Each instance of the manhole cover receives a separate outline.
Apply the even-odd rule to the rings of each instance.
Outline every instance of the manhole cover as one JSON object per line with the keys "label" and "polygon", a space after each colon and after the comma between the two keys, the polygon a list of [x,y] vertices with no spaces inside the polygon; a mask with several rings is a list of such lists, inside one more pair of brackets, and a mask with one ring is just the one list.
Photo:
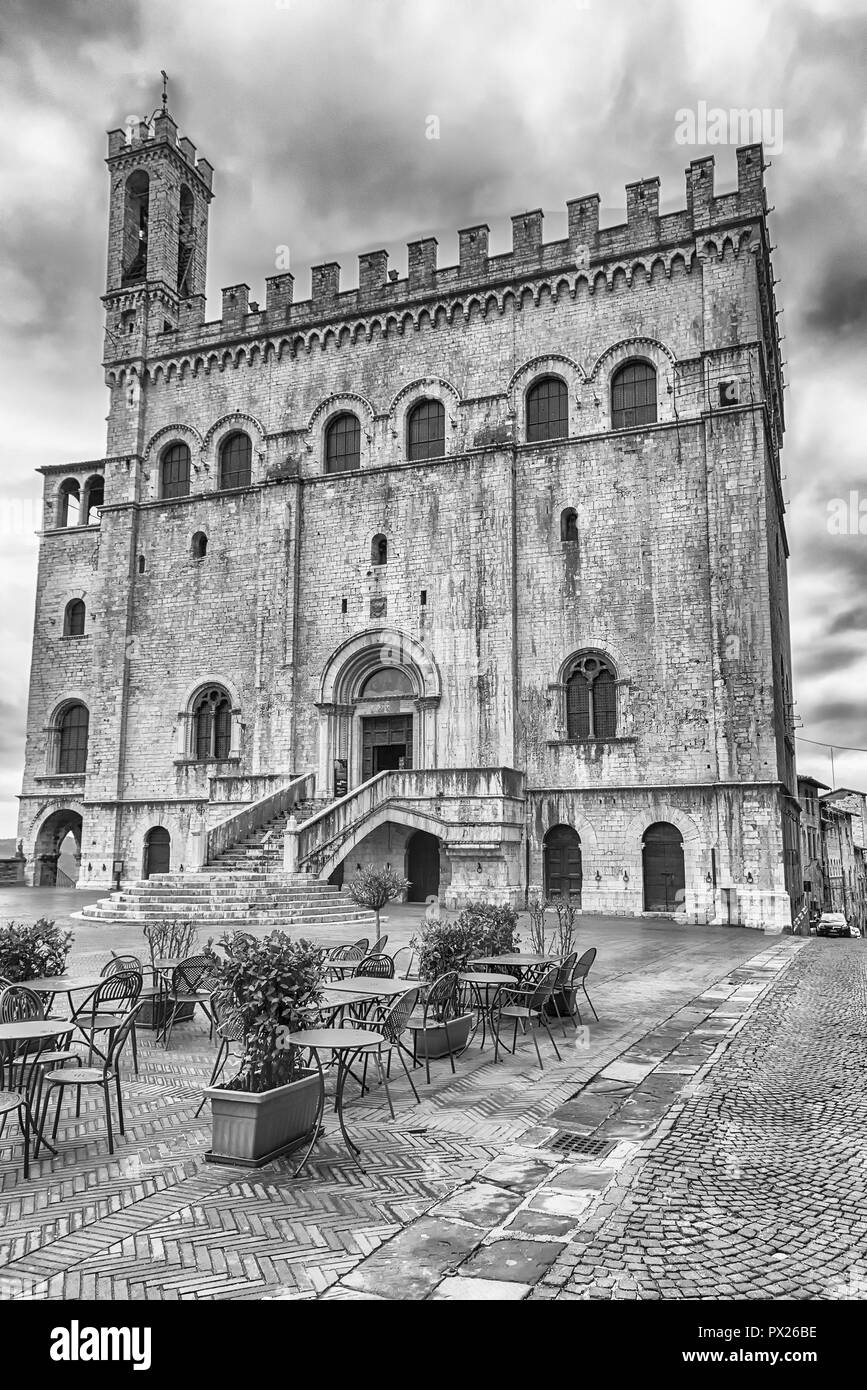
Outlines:
{"label": "manhole cover", "polygon": [[559,1134],[548,1146],[552,1150],[597,1157],[602,1156],[608,1152],[613,1146],[612,1142],[606,1140],[589,1138],[564,1132]]}

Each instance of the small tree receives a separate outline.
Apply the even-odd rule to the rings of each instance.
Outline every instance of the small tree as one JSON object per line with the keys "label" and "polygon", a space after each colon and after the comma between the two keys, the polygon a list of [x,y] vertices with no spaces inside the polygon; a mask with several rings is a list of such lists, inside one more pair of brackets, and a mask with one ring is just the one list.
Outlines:
{"label": "small tree", "polygon": [[380,936],[380,911],[387,903],[397,898],[410,887],[410,881],[387,866],[386,868],[364,868],[357,872],[348,885],[349,896],[356,905],[374,911],[376,915],[376,933]]}

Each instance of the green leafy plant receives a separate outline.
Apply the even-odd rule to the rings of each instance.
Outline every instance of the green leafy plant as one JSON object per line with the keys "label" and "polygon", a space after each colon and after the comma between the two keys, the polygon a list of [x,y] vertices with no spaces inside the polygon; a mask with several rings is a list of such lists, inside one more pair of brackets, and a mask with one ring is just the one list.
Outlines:
{"label": "green leafy plant", "polygon": [[427,920],[417,935],[412,938],[411,944],[417,952],[417,967],[420,980],[428,985],[444,973],[466,970],[469,959],[475,954],[476,933],[471,923],[460,917],[453,921],[437,920]]}
{"label": "green leafy plant", "polygon": [[53,920],[41,918],[33,923],[10,921],[0,928],[0,975],[14,983],[25,982],[29,979],[63,974],[74,937],[72,931],[59,929]]}
{"label": "green leafy plant", "polygon": [[310,1025],[309,1009],[319,1001],[323,976],[320,949],[305,939],[292,941],[285,932],[275,930],[263,939],[256,940],[225,934],[220,942],[227,958],[220,963],[218,988],[227,1006],[240,1018],[244,1036],[244,1053],[238,1075],[226,1084],[226,1089],[260,1093],[289,1083],[299,1075],[297,1050],[289,1042],[290,1034]]}
{"label": "green leafy plant", "polygon": [[458,920],[466,923],[467,928],[474,936],[474,954],[478,956],[507,954],[516,950],[517,912],[510,907],[480,902],[472,902],[463,909]]}
{"label": "green leafy plant", "polygon": [[372,910],[376,913],[376,935],[380,936],[380,911],[387,903],[397,898],[410,887],[410,881],[389,867],[382,868],[368,867],[357,872],[347,886],[347,890],[353,902],[360,907]]}

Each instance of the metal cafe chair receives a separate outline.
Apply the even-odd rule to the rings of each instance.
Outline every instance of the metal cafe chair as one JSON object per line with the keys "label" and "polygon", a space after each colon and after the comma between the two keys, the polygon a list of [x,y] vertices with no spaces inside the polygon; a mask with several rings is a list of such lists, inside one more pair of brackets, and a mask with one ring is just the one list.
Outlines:
{"label": "metal cafe chair", "polygon": [[[233,1043],[244,1045],[244,1033],[241,1013],[232,1006],[230,996],[224,992],[216,991],[211,997],[211,1009],[214,1022],[214,1033],[219,1042],[215,1063],[207,1087],[213,1087],[221,1076],[229,1057]],[[207,1098],[204,1094],[195,1114],[197,1119]]]}
{"label": "metal cafe chair", "polygon": [[47,1051],[37,1051],[25,1057],[15,1055],[14,1045],[0,1046],[0,1135],[2,1135],[9,1114],[16,1113],[23,1140],[23,1175],[26,1180],[30,1175],[30,1151],[31,1135],[35,1135],[34,1159],[37,1155],[39,1134],[37,1120],[40,1090],[46,1074],[40,1064]]}
{"label": "metal cafe chair", "polygon": [[378,955],[384,953],[388,940],[388,934],[383,934],[375,941],[370,951],[370,955]]}
{"label": "metal cafe chair", "polygon": [[426,1074],[426,1083],[430,1086],[430,1059],[428,1055],[426,1030],[433,1024],[445,1027],[451,1071],[455,1074],[454,1052],[448,1030],[448,1019],[456,1014],[459,977],[457,970],[440,975],[428,988],[421,1015],[415,1014],[409,1019],[407,1026],[413,1037],[413,1065],[417,1064],[418,1033],[422,1033],[425,1045],[424,1059]]}
{"label": "metal cafe chair", "polygon": [[[40,1129],[44,1130],[52,1091],[56,1089],[58,1094],[51,1139],[57,1137],[64,1087],[76,1085],[76,1118],[80,1113],[81,1091],[83,1087],[97,1085],[102,1088],[104,1100],[109,1153],[114,1154],[114,1144],[110,1092],[110,1083],[114,1081],[117,1103],[120,1134],[125,1134],[121,1086],[120,1057],[127,1040],[135,1025],[136,1015],[143,1005],[144,1000],[134,1005],[110,1035],[109,1045],[102,1066],[82,1066],[65,1068],[45,1073],[44,1078],[47,1088],[42,1110],[42,1120]],[[33,1156],[38,1156],[40,1140],[38,1136]]]}
{"label": "metal cafe chair", "polygon": [[[0,991],[0,1023],[12,1023],[45,1019],[44,1003],[40,995],[23,984],[11,984]],[[10,1050],[9,1059],[9,1077],[11,1082],[17,1069],[21,1077],[34,1060],[41,1065],[61,1065],[67,1060],[77,1058],[77,1053],[65,1046],[38,1049],[35,1059],[24,1043],[17,1056]],[[70,1032],[62,1036],[61,1042],[68,1043],[71,1033],[71,1027]]]}
{"label": "metal cafe chair", "polygon": [[390,979],[394,977],[394,961],[388,955],[371,953],[362,959],[352,972],[352,977],[360,977],[385,978]]}
{"label": "metal cafe chair", "polygon": [[[138,998],[143,1001],[150,1000],[154,1003],[154,1012],[158,1011],[156,1001],[162,997],[162,985],[155,982],[149,985],[144,983],[144,968],[140,958],[132,954],[113,955],[111,960],[99,971],[102,977],[113,975],[130,971],[141,973],[143,984]],[[132,1031],[131,1040],[134,1071],[138,1076],[137,1035],[135,1026]],[[125,1012],[125,1006],[120,1011],[105,1009],[104,1013]]]}
{"label": "metal cafe chair", "polygon": [[209,1007],[212,993],[218,983],[217,966],[212,957],[202,954],[187,957],[172,969],[170,983],[166,992],[166,1016],[163,1024],[162,1037],[165,1047],[169,1046],[175,1019],[183,1005],[193,1004],[193,1014],[197,1005],[202,1009],[209,1022],[209,1037],[213,1031],[213,1018]]}
{"label": "metal cafe chair", "polygon": [[126,1020],[139,1002],[143,984],[143,974],[136,970],[123,970],[107,976],[75,1012],[71,1020],[88,1044],[88,1064],[92,1061],[94,1052],[105,1061],[106,1055],[96,1041],[96,1036],[103,1033],[109,1034],[106,1046],[111,1047],[112,1035]]}
{"label": "metal cafe chair", "polygon": [[415,960],[415,949],[410,946],[405,946],[398,949],[392,957],[395,969],[394,973],[397,978],[413,979],[412,971]]}
{"label": "metal cafe chair", "polygon": [[593,1013],[595,1019],[598,1023],[598,1015],[587,991],[586,980],[597,954],[597,948],[589,948],[577,961],[574,967],[568,989],[564,990],[564,995],[569,1012],[572,1019],[577,1015],[578,1023],[581,1024],[581,1015],[577,1005],[579,987],[582,990]]}
{"label": "metal cafe chair", "polygon": [[554,991],[551,998],[550,1004],[560,1023],[564,1036],[567,1036],[565,1021],[560,1011],[560,998],[564,1001],[567,1011],[567,1016],[577,1029],[570,1006],[567,992],[571,987],[572,974],[577,958],[577,952],[572,952],[564,958],[560,964]]}
{"label": "metal cafe chair", "polygon": [[497,1033],[499,1041],[500,1026],[504,1018],[514,1020],[512,1052],[516,1052],[518,1023],[524,1033],[529,1026],[541,1070],[543,1065],[536,1034],[541,1026],[545,1028],[559,1062],[562,1059],[545,1015],[545,1009],[550,1000],[557,981],[558,967],[554,966],[547,971],[542,979],[526,990],[519,987],[504,988],[499,997],[503,1002],[498,1010]]}
{"label": "metal cafe chair", "polygon": [[353,1027],[361,1029],[368,1028],[383,1035],[383,1041],[372,1044],[362,1050],[365,1060],[362,1082],[362,1095],[366,1086],[366,1074],[368,1057],[373,1056],[381,1081],[384,1086],[392,1119],[395,1115],[388,1084],[387,1072],[382,1063],[384,1054],[388,1056],[389,1066],[392,1052],[396,1051],[412,1090],[417,1104],[421,1104],[420,1099],[402,1053],[401,1037],[408,1027],[409,1019],[415,1007],[419,992],[418,988],[411,988],[404,994],[395,998],[388,1008],[369,1018],[353,1021]]}

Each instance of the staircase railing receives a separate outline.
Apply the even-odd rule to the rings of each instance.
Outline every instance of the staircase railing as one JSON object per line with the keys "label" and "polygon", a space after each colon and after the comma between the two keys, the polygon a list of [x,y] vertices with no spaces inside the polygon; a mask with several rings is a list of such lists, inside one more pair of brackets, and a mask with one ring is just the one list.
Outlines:
{"label": "staircase railing", "polygon": [[298,776],[288,783],[240,810],[209,829],[206,838],[204,864],[211,864],[219,855],[244,839],[276,816],[291,814],[298,802],[310,799],[315,789],[315,773],[310,771]]}
{"label": "staircase railing", "polygon": [[297,824],[290,820],[284,832],[284,867],[287,871],[320,873],[339,856],[338,852],[350,838],[358,840],[365,825],[386,803],[397,801],[408,803],[434,826],[441,826],[444,832],[460,819],[458,808],[462,797],[494,798],[501,801],[520,801],[523,797],[523,775],[515,770],[506,768],[476,769],[387,770],[376,775],[304,822]]}

